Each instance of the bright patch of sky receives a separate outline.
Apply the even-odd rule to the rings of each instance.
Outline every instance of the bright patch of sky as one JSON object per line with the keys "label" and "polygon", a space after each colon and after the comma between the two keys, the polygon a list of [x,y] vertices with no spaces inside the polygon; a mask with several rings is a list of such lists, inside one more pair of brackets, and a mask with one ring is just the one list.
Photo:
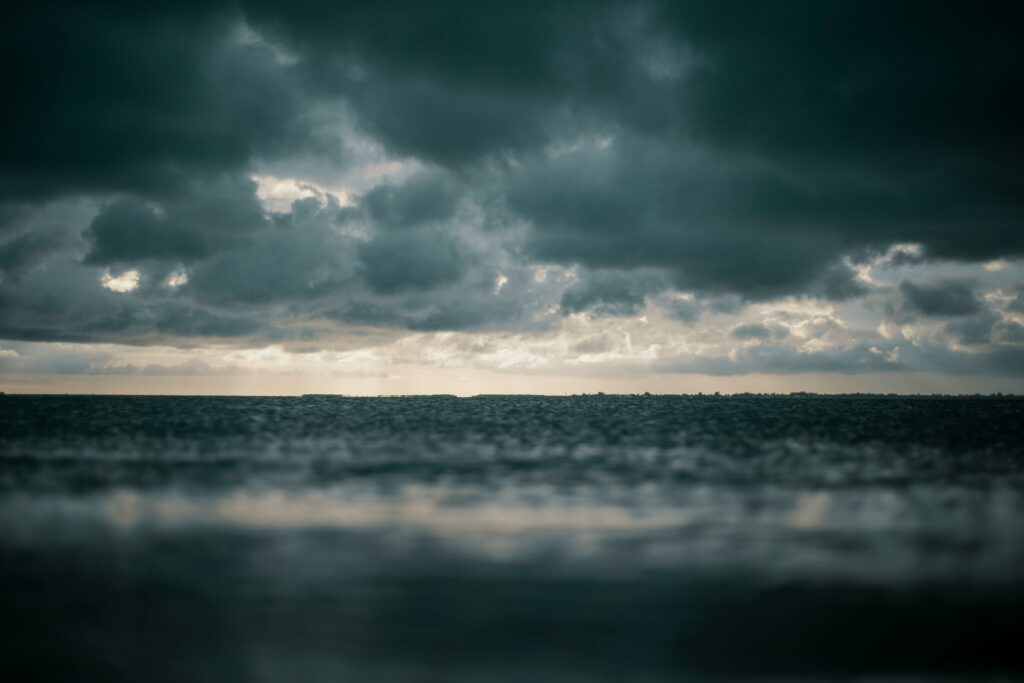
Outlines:
{"label": "bright patch of sky", "polygon": [[120,293],[128,293],[138,288],[140,281],[140,271],[132,269],[121,272],[120,274],[114,275],[108,270],[101,275],[100,281],[103,287],[112,291]]}

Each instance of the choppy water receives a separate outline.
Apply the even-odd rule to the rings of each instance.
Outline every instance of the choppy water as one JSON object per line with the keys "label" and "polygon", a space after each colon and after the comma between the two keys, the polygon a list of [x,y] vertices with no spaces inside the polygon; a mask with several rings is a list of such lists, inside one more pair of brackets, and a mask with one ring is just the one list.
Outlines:
{"label": "choppy water", "polygon": [[332,398],[8,397],[0,398],[0,651],[7,680],[199,681],[343,681],[1010,680],[1024,673],[1024,401],[1011,399],[894,399],[614,397]]}

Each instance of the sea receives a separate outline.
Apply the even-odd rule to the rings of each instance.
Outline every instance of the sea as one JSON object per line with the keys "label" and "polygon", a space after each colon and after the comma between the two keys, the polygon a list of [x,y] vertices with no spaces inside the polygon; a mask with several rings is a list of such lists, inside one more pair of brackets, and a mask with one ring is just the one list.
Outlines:
{"label": "sea", "polygon": [[1012,397],[712,396],[238,397],[9,396],[0,396],[0,670],[3,681],[123,681],[211,683],[427,682],[906,681],[1007,681],[1024,679],[1024,400]]}

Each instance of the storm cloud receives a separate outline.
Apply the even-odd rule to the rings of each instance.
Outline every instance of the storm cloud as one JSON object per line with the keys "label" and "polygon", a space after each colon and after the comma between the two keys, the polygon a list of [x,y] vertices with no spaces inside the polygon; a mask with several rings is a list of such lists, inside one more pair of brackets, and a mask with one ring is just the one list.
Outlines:
{"label": "storm cloud", "polygon": [[[930,357],[941,367],[1018,368],[1024,226],[1024,50],[1018,35],[1024,9],[1008,2],[984,7],[937,7],[932,3],[820,2],[742,5],[705,1],[576,1],[536,3],[296,2],[237,0],[205,2],[40,2],[12,9],[0,30],[5,135],[0,138],[0,339],[188,345],[332,344],[366,330],[548,334],[575,319],[666,321],[689,328],[695,349],[718,343],[716,372],[798,367],[892,369]],[[816,313],[803,322],[759,319],[753,310],[782,300],[822,302],[850,318],[846,347],[812,341]],[[900,341],[871,331],[891,325],[907,329]],[[975,354],[957,366],[960,346]],[[925,354],[925,343],[954,356]]]}
{"label": "storm cloud", "polygon": [[909,281],[902,282],[899,288],[904,300],[904,309],[910,312],[932,317],[955,317],[979,313],[982,309],[982,305],[975,295],[973,283],[961,280],[946,280],[938,282],[920,284]]}

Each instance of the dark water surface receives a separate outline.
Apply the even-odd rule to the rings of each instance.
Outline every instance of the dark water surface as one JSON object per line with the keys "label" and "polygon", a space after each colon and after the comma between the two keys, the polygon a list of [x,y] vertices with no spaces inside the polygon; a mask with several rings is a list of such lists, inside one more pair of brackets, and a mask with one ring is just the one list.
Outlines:
{"label": "dark water surface", "polygon": [[0,646],[5,680],[258,682],[381,681],[609,681],[746,680],[829,681],[1019,680],[1024,673],[1024,400],[947,399],[615,397],[337,398],[9,397],[0,397]]}

